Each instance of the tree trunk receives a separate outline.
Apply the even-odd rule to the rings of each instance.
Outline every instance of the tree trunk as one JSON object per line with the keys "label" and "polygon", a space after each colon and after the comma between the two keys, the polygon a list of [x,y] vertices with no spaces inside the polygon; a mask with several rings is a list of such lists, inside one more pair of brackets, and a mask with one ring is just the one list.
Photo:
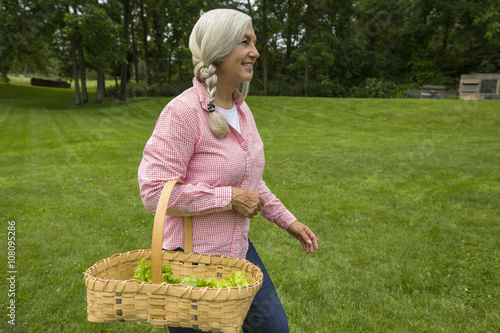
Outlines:
{"label": "tree trunk", "polygon": [[292,16],[292,6],[291,1],[293,0],[288,0],[288,6],[287,15],[288,21],[286,27],[286,47],[285,60],[288,64],[292,53]]}
{"label": "tree trunk", "polygon": [[[122,39],[124,44],[128,46],[129,30],[131,9],[129,0],[124,0],[122,2],[124,11],[123,32]],[[126,88],[128,76],[128,70],[127,57],[124,58],[126,59],[122,61],[121,68],[120,96],[120,100],[126,101],[127,98],[126,93]],[[128,47],[125,48],[126,56],[128,53]]]}
{"label": "tree trunk", "polygon": [[83,50],[82,46],[81,41],[77,41],[77,47],[79,62],[80,75],[82,90],[82,104],[84,104],[88,103],[88,96],[86,84],[85,64],[84,59]]}
{"label": "tree trunk", "polygon": [[97,74],[97,88],[96,99],[96,103],[101,103],[105,95],[105,76],[103,71],[101,69]]}
{"label": "tree trunk", "polygon": [[132,37],[132,47],[134,66],[134,72],[135,80],[138,84],[139,80],[138,59],[137,44],[136,46],[135,37],[134,24],[131,24],[131,29],[132,29],[131,33]]}
{"label": "tree trunk", "polygon": [[72,38],[71,43],[71,49],[70,49],[72,64],[73,70],[73,74],[75,93],[75,101],[76,105],[81,105],[81,101],[79,84],[78,63],[74,40]]}
{"label": "tree trunk", "polygon": [[263,0],[262,3],[262,13],[263,17],[262,30],[263,39],[262,46],[262,52],[263,74],[263,90],[264,96],[267,96],[268,73],[267,52],[267,44],[268,40],[267,29],[267,0]]}
{"label": "tree trunk", "polygon": [[183,82],[182,81],[183,79],[182,72],[182,58],[181,49],[179,45],[178,46],[178,63],[179,77],[179,81]]}
{"label": "tree trunk", "polygon": [[450,28],[452,24],[452,20],[449,16],[449,14],[445,14],[446,16],[444,27],[444,34],[442,46],[443,52],[446,52],[448,47],[449,36]]}
{"label": "tree trunk", "polygon": [[252,19],[253,21],[253,16],[252,5],[250,0],[247,0],[247,6],[249,13],[249,15]]}
{"label": "tree trunk", "polygon": [[305,43],[306,47],[305,54],[305,60],[304,83],[304,94],[307,98],[309,91],[308,87],[309,81],[309,72],[310,56],[308,48],[311,38],[311,32],[313,19],[312,14],[312,10],[313,10],[311,1],[310,0],[306,2],[307,8],[305,14]]}
{"label": "tree trunk", "polygon": [[144,58],[146,66],[146,70],[147,82],[148,86],[150,86],[152,82],[151,77],[151,69],[149,56],[148,49],[148,24],[146,20],[146,17],[144,13],[144,1],[142,0],[140,2],[140,16],[142,27],[143,38]]}
{"label": "tree trunk", "polygon": [[[156,49],[155,55],[156,63],[154,74],[156,83],[163,84],[168,77],[169,83],[171,82],[166,73],[166,61],[164,37],[163,31],[163,27],[159,19],[158,14],[154,14],[152,18],[152,24],[153,36],[154,42]],[[168,62],[168,67],[171,68],[171,61]],[[170,60],[171,60],[171,56],[172,48],[170,51]]]}
{"label": "tree trunk", "polygon": [[307,98],[308,95],[308,91],[309,75],[309,54],[306,50],[305,72],[304,73],[304,94]]}
{"label": "tree trunk", "polygon": [[[172,65],[172,64],[173,46],[172,46],[170,50],[169,56],[168,69],[168,84],[171,84]],[[160,80],[163,84],[164,79],[163,81],[164,75],[163,70],[160,70],[160,72],[162,79]],[[160,64],[164,63],[161,60]]]}

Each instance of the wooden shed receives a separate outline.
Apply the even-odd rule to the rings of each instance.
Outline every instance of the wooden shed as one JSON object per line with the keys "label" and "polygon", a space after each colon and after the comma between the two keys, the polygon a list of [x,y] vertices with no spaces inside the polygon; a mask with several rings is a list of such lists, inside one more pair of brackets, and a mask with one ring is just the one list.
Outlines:
{"label": "wooden shed", "polygon": [[460,98],[466,100],[493,99],[500,99],[500,73],[495,73],[493,74],[467,74],[461,75],[459,91]]}

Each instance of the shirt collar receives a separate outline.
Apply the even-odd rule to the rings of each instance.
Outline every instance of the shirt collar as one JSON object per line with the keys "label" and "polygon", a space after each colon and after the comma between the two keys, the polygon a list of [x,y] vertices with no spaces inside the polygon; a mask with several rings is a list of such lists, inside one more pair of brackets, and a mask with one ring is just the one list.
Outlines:
{"label": "shirt collar", "polygon": [[[208,112],[208,98],[205,87],[195,76],[193,79],[193,86],[196,90],[199,97],[200,103],[202,108]],[[233,93],[233,99],[237,106],[238,106],[245,101],[241,93],[236,88]]]}

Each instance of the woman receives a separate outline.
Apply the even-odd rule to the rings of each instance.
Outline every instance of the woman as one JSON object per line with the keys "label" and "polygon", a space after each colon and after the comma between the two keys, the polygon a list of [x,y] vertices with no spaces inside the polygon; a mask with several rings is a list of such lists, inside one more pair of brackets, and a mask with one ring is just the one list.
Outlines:
{"label": "woman", "polygon": [[[184,238],[182,216],[193,216],[193,252],[199,253],[228,255],[249,260],[260,267],[264,274],[263,285],[255,297],[243,327],[245,332],[288,332],[287,319],[269,275],[248,237],[250,219],[258,214],[275,223],[301,242],[304,250],[310,254],[318,247],[316,237],[312,231],[293,216],[269,189],[262,179],[264,164],[263,144],[258,133],[252,113],[244,101],[253,72],[253,66],[259,54],[255,46],[256,38],[249,16],[236,10],[219,9],[208,12],[199,19],[192,31],[189,45],[193,55],[194,73],[193,86],[171,101],[164,109],[159,117],[152,135],[145,147],[138,174],[141,197],[146,208],[152,211],[156,209],[162,188],[168,180],[181,179],[186,185],[176,185],[169,201],[169,214],[164,231],[163,248],[167,250],[182,250]],[[170,332],[197,332],[191,329],[170,328]]]}

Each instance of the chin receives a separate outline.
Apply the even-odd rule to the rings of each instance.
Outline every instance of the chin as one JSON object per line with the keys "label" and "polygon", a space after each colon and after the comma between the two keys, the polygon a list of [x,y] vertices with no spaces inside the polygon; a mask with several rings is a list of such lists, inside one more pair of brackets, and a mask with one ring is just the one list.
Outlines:
{"label": "chin", "polygon": [[245,75],[242,83],[244,82],[248,82],[252,80],[253,76],[253,72],[249,75]]}

